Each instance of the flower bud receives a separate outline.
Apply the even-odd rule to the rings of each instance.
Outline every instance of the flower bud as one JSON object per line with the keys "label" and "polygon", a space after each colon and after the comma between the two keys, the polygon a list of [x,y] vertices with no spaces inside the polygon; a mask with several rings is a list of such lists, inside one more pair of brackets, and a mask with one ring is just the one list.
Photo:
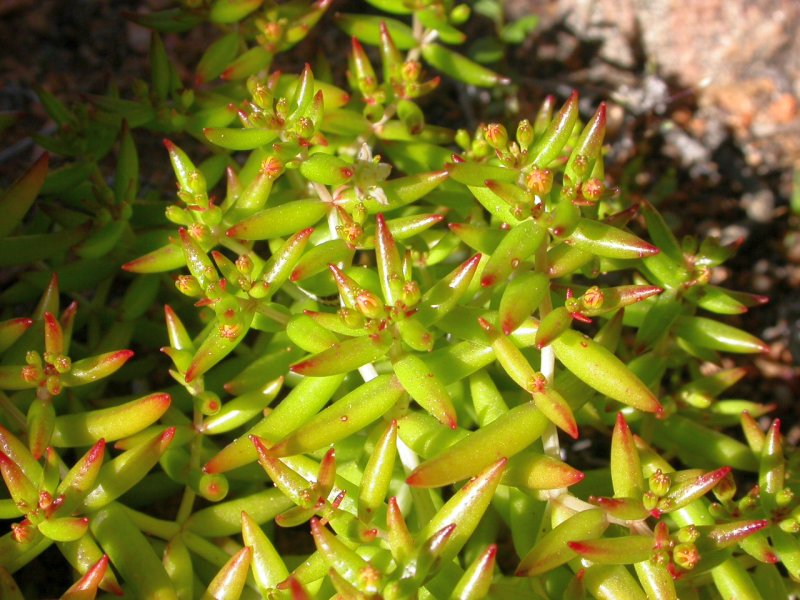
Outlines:
{"label": "flower bud", "polygon": [[669,475],[664,473],[659,469],[651,475],[648,481],[649,485],[651,491],[658,496],[664,496],[669,490],[671,486],[671,479]]}
{"label": "flower bud", "polygon": [[38,507],[46,511],[52,504],[54,500],[53,496],[48,491],[44,490],[40,490],[39,492]]}
{"label": "flower bud", "polygon": [[455,141],[458,146],[464,150],[468,150],[471,145],[471,138],[469,132],[465,129],[460,129],[456,131],[455,137]]}
{"label": "flower bud", "polygon": [[402,67],[401,74],[404,81],[409,82],[418,82],[421,72],[421,64],[417,61],[413,60],[409,60],[404,63]]}
{"label": "flower bud", "polygon": [[684,543],[692,543],[696,542],[699,537],[700,533],[696,526],[692,525],[689,525],[678,530],[677,534],[677,538],[679,542]]}
{"label": "flower bud", "polygon": [[255,77],[250,77],[247,81],[246,85],[254,103],[261,109],[270,111],[272,110],[273,98],[272,93],[268,86],[262,81]]}
{"label": "flower bud", "polygon": [[574,160],[573,164],[573,168],[579,180],[585,175],[589,165],[589,159],[584,155],[577,155]]}
{"label": "flower bud", "polygon": [[252,271],[254,266],[251,258],[247,255],[241,255],[235,260],[235,265],[237,269],[241,274],[245,276],[249,275]]}
{"label": "flower bud", "polygon": [[269,293],[269,283],[263,280],[259,280],[252,283],[248,293],[252,298],[259,299],[267,297]]}
{"label": "flower bud", "polygon": [[577,198],[578,190],[575,185],[571,185],[569,181],[565,177],[564,184],[560,191],[559,197],[561,201],[575,202]]}
{"label": "flower bud", "polygon": [[738,505],[738,509],[740,513],[748,513],[754,510],[759,507],[759,502],[758,497],[754,497],[751,495],[747,495],[739,500]]}
{"label": "flower bud", "polygon": [[190,297],[199,297],[203,295],[203,291],[196,279],[190,275],[181,275],[176,278],[175,285],[180,292]]}
{"label": "flower bud", "polygon": [[409,281],[403,284],[401,299],[405,306],[409,308],[414,307],[421,300],[421,293],[418,284],[414,281]]}
{"label": "flower bud", "polygon": [[467,4],[461,4],[454,7],[450,13],[449,18],[450,22],[456,25],[460,25],[466,22],[469,18],[471,13],[471,7]]}
{"label": "flower bud", "polygon": [[[45,382],[45,386],[47,393],[51,396],[56,396],[60,394],[62,390],[62,386],[59,375],[51,375],[46,378]],[[37,397],[41,397],[40,393],[41,389],[37,390]]]}
{"label": "flower bud", "polygon": [[775,497],[775,501],[778,508],[785,508],[793,502],[794,498],[794,493],[791,488],[786,487],[777,492]]}
{"label": "flower bud", "polygon": [[642,496],[642,501],[645,508],[648,512],[652,511],[657,508],[659,498],[654,492],[650,491],[645,491]]}
{"label": "flower bud", "polygon": [[289,108],[289,103],[287,98],[282,97],[277,100],[275,104],[275,111],[280,118],[284,119],[288,116]]}
{"label": "flower bud", "polygon": [[516,139],[517,143],[522,150],[525,151],[529,148],[533,140],[534,134],[533,127],[528,119],[524,119],[519,122],[516,133]]}
{"label": "flower bud", "polygon": [[365,205],[361,202],[354,204],[351,215],[354,222],[359,225],[363,226],[367,219],[368,215],[368,211]]}
{"label": "flower bud", "polygon": [[675,546],[673,550],[673,560],[675,564],[686,570],[692,570],[697,564],[701,557],[697,547],[692,543],[680,543]]}
{"label": "flower bud", "polygon": [[30,384],[35,384],[39,382],[43,375],[42,371],[39,367],[32,365],[27,365],[21,368],[21,376],[24,381]]}
{"label": "flower bud", "polygon": [[11,526],[12,531],[11,535],[13,540],[21,544],[30,543],[33,539],[37,530],[32,524],[31,522],[26,519],[19,523],[13,523]]}
{"label": "flower bud", "polygon": [[275,44],[279,43],[284,33],[284,26],[282,22],[270,21],[260,27],[266,41]]}
{"label": "flower bud", "polygon": [[506,148],[508,144],[508,134],[506,128],[501,124],[493,123],[486,126],[484,136],[491,147],[497,150],[502,150]]}
{"label": "flower bud", "polygon": [[210,230],[206,225],[199,223],[193,223],[187,227],[187,232],[190,237],[201,245],[211,242],[211,234]]}
{"label": "flower bud", "polygon": [[582,184],[581,189],[583,198],[589,201],[594,202],[599,201],[605,191],[605,187],[602,181],[596,178],[590,178]]}
{"label": "flower bud", "polygon": [[349,219],[349,214],[347,219],[351,222],[336,227],[337,233],[342,240],[351,247],[355,247],[361,239],[364,233],[363,229],[360,225]]}
{"label": "flower bud", "polygon": [[796,533],[800,532],[800,523],[796,518],[790,517],[780,521],[777,526],[783,531],[787,533]]}
{"label": "flower bud", "polygon": [[525,184],[535,194],[539,196],[545,196],[550,193],[553,183],[553,172],[549,169],[534,168],[526,177]]}
{"label": "flower bud", "polygon": [[669,563],[669,553],[665,550],[655,550],[651,556],[651,560],[653,564],[666,568]]}
{"label": "flower bud", "polygon": [[312,137],[315,131],[315,126],[312,120],[306,117],[300,117],[297,121],[293,129],[296,134],[303,139],[307,139]]}
{"label": "flower bud", "polygon": [[581,301],[584,308],[588,310],[595,310],[599,309],[603,306],[605,298],[601,289],[597,286],[592,286],[582,295]]}
{"label": "flower bud", "polygon": [[367,290],[361,290],[357,293],[356,300],[356,307],[366,318],[379,318],[385,315],[385,308],[383,302],[373,293]]}
{"label": "flower bud", "polygon": [[65,373],[69,371],[71,367],[71,360],[68,356],[59,355],[53,358],[55,359],[51,363],[58,373],[61,374]]}
{"label": "flower bud", "polygon": [[364,318],[359,312],[346,308],[341,308],[338,312],[339,317],[346,327],[357,329],[364,326]]}

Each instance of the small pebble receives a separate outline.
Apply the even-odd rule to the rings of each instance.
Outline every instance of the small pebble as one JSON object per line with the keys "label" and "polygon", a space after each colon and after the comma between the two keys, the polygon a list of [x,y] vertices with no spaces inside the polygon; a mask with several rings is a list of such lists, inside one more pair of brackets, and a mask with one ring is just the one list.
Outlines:
{"label": "small pebble", "polygon": [[745,193],[742,197],[740,202],[748,217],[753,221],[759,223],[769,223],[773,217],[775,206],[775,200],[773,192],[765,188],[752,192]]}

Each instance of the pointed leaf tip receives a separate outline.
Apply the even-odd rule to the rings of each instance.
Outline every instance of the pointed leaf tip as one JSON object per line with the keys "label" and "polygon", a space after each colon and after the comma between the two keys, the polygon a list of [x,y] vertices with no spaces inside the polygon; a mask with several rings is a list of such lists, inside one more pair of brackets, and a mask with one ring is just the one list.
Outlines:
{"label": "pointed leaf tip", "polygon": [[567,544],[568,547],[579,554],[587,552],[592,548],[588,543],[579,541],[568,541]]}
{"label": "pointed leaf tip", "polygon": [[[161,435],[160,440],[162,447],[166,447],[171,443],[174,438],[177,429],[174,425],[164,430]],[[170,397],[165,394],[168,398]]]}

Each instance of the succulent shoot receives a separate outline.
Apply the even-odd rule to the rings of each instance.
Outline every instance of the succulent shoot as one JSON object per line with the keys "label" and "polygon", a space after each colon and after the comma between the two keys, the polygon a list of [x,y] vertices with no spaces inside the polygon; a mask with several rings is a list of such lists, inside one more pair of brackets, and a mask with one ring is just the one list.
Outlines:
{"label": "succulent shoot", "polygon": [[[0,514],[10,527],[0,538],[0,596],[41,595],[23,568],[53,545],[73,569],[63,598],[90,598],[101,592],[160,598],[644,598],[789,596],[800,581],[800,503],[794,490],[796,454],[775,419],[765,430],[761,419],[773,407],[736,398],[730,390],[746,372],[726,357],[764,352],[767,345],[729,320],[766,299],[712,284],[711,272],[737,250],[714,239],[680,245],[655,206],[617,189],[605,173],[606,105],[581,115],[577,91],[559,103],[549,96],[538,113],[457,130],[436,123],[425,102],[446,80],[511,95],[510,79],[458,51],[470,5],[443,1],[368,0],[381,15],[341,13],[331,17],[345,34],[346,65],[308,65],[295,74],[272,68],[325,17],[332,1],[215,0],[130,16],[152,31],[152,76],[129,97],[97,96],[92,110],[72,110],[44,91],[40,99],[59,130],[42,143],[65,164],[52,170],[46,153],[0,197],[0,266],[17,268],[18,279],[0,295]],[[134,141],[154,132],[167,136],[162,157],[177,186],[151,196]],[[160,36],[201,27],[220,30],[195,65],[175,65]],[[587,465],[574,450],[576,441],[606,450]],[[113,152],[115,171],[104,175]]]}

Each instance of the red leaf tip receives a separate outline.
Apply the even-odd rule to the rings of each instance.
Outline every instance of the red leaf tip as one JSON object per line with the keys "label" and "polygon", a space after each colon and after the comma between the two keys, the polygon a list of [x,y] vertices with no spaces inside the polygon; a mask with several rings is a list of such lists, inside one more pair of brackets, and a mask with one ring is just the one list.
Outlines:
{"label": "red leaf tip", "polygon": [[510,317],[503,321],[502,328],[503,333],[507,336],[511,334],[515,329],[515,325],[511,317]]}
{"label": "red leaf tip", "polygon": [[[406,479],[406,484],[412,487],[417,487],[423,484],[420,480],[420,473],[416,470],[410,474]],[[394,497],[389,501],[393,500],[397,501]]]}
{"label": "red leaf tip", "polygon": [[568,485],[573,485],[578,483],[584,479],[586,475],[583,471],[573,470],[571,472],[571,478],[569,481]]}
{"label": "red leaf tip", "polygon": [[578,554],[585,552],[589,549],[589,545],[583,542],[577,541],[568,541],[567,544],[568,547],[575,552],[580,553]]}
{"label": "red leaf tip", "polygon": [[162,445],[169,445],[172,441],[175,435],[177,429],[174,425],[165,429],[162,433],[160,437],[160,441]]}
{"label": "red leaf tip", "polygon": [[616,422],[617,426],[621,432],[625,432],[629,430],[629,427],[623,413],[621,411],[617,413]]}
{"label": "red leaf tip", "polygon": [[123,350],[119,350],[113,355],[112,360],[123,360],[125,361],[132,357],[135,354],[134,351],[127,349]]}
{"label": "red leaf tip", "polygon": [[483,277],[482,276],[480,283],[482,287],[489,287],[493,285],[496,281],[496,276],[492,275],[488,275]]}

